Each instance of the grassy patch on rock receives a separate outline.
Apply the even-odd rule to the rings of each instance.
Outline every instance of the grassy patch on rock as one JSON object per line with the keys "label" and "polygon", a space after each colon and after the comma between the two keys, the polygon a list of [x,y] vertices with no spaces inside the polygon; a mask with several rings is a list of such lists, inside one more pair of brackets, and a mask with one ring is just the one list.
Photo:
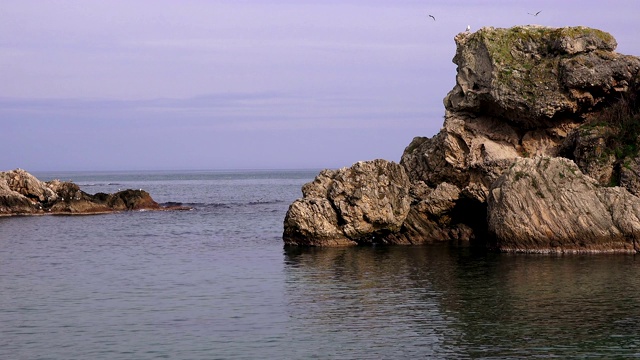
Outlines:
{"label": "grassy patch on rock", "polygon": [[608,152],[614,154],[617,160],[622,160],[628,157],[637,157],[640,149],[638,142],[640,134],[640,101],[638,101],[637,95],[623,95],[616,102],[605,108],[597,114],[592,121],[599,124],[607,124],[611,130],[606,133],[604,138]]}

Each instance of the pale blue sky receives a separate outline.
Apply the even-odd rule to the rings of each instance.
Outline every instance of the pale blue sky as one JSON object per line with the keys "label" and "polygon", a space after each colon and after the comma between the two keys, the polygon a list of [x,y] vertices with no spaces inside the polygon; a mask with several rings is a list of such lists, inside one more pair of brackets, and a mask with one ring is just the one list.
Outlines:
{"label": "pale blue sky", "polygon": [[[618,52],[640,56],[640,0],[605,1],[449,1],[376,0],[280,1],[236,0],[232,1],[160,0],[97,1],[87,0],[1,0],[0,13],[0,171],[21,167],[29,171],[66,170],[148,170],[283,168],[339,168],[358,161],[379,158],[397,161],[414,136],[431,136],[441,129],[444,111],[442,100],[455,83],[454,36],[471,24],[472,31],[484,26],[505,27],[529,24],[556,26],[592,26],[611,33],[618,40]],[[537,17],[527,14],[542,11]]]}

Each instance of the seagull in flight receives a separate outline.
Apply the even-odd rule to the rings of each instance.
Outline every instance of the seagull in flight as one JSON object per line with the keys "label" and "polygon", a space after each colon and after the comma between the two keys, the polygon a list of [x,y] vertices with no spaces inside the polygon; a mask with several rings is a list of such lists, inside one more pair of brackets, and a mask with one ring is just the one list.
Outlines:
{"label": "seagull in flight", "polygon": [[539,11],[535,13],[528,13],[529,15],[536,16],[540,13],[542,12],[540,11]]}
{"label": "seagull in flight", "polygon": [[429,14],[428,16],[431,17],[435,22],[436,20],[436,18],[432,15]]}

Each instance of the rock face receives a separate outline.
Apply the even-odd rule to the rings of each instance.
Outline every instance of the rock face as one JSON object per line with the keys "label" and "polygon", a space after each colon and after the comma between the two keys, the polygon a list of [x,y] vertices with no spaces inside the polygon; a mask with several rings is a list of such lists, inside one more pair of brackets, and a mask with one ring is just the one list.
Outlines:
{"label": "rock face", "polygon": [[387,234],[399,231],[409,212],[411,200],[409,194],[410,182],[403,168],[398,164],[382,160],[355,163],[352,167],[335,171],[327,170],[322,171],[313,182],[307,184],[302,188],[304,198],[295,201],[290,207],[285,219],[285,227],[284,240],[286,244],[323,245],[339,246],[383,242]]}
{"label": "rock face", "polygon": [[[407,194],[390,190],[385,201],[350,202],[345,199],[361,199],[370,189],[388,187],[387,183],[378,181],[379,170],[361,167],[358,178],[366,180],[348,182],[348,186],[335,186],[336,175],[354,170],[323,171],[313,183],[305,185],[302,198],[292,204],[284,224],[284,240],[287,245],[347,245],[371,242],[405,244],[446,241],[516,252],[583,252],[638,251],[640,222],[637,207],[640,188],[640,58],[615,53],[616,41],[611,35],[599,30],[582,27],[555,28],[524,26],[507,29],[483,28],[474,33],[461,33],[456,36],[457,51],[453,60],[458,66],[455,86],[444,99],[445,120],[441,131],[431,138],[416,137],[404,151],[400,163],[408,179]],[[392,222],[388,204],[410,203],[408,210],[398,211]]]}
{"label": "rock face", "polygon": [[479,113],[504,118],[523,128],[556,127],[560,118],[584,113],[606,100],[613,94],[627,91],[640,65],[639,59],[614,53],[617,43],[610,34],[598,30],[579,27],[554,29],[533,26],[504,29],[484,28],[473,34],[461,34],[456,37],[457,51],[453,61],[458,65],[457,84],[444,101],[449,111]]}
{"label": "rock face", "polygon": [[147,192],[140,190],[126,190],[113,194],[98,193],[94,195],[86,194],[74,183],[55,180],[47,182],[42,182],[24,170],[18,169],[0,173],[0,216],[50,214],[92,214],[107,213],[130,210],[153,210],[184,209],[180,207],[165,208],[156,203]]}
{"label": "rock face", "polygon": [[505,251],[533,252],[631,252],[640,250],[640,199],[621,187],[602,187],[593,178],[583,175],[575,163],[567,159],[559,158],[538,157],[534,159],[519,159],[492,184],[488,200],[488,223],[490,231],[500,239],[500,248]]}

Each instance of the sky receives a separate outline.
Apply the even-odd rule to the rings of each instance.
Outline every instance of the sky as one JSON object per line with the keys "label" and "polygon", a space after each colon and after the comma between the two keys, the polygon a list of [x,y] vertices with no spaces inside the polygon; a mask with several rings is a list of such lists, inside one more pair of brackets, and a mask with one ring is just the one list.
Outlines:
{"label": "sky", "polygon": [[1,0],[0,11],[0,171],[22,168],[31,171],[189,170],[244,169],[302,169],[341,168],[359,161],[381,158],[399,162],[404,149],[415,136],[433,136],[441,129],[444,112],[443,99],[455,84],[454,36],[470,25],[473,32],[483,26],[504,27],[533,24],[557,27],[584,25],[607,31],[617,39],[619,53],[640,56],[640,0],[525,1],[391,0],[236,0],[230,1],[178,0]]}

